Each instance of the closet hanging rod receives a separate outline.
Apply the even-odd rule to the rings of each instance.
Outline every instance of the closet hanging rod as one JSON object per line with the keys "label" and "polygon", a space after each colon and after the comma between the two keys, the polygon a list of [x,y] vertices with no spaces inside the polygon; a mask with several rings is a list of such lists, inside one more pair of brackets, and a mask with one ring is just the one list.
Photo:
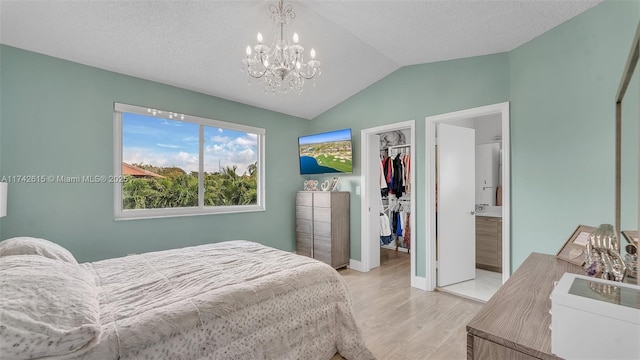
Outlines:
{"label": "closet hanging rod", "polygon": [[388,146],[387,150],[390,156],[395,155],[400,153],[405,154],[409,153],[408,149],[409,150],[411,149],[411,145],[398,145],[394,146]]}

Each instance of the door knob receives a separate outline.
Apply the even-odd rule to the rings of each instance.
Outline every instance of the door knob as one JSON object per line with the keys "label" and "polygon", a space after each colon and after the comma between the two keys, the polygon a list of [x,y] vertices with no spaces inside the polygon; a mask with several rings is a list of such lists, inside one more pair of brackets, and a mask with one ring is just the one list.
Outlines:
{"label": "door knob", "polygon": [[470,214],[470,215],[474,215],[477,213],[475,211],[471,211]]}

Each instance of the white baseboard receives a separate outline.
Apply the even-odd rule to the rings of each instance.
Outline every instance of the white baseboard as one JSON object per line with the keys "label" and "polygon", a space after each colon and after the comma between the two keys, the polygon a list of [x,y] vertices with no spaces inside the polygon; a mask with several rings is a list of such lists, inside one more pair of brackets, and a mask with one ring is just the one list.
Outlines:
{"label": "white baseboard", "polygon": [[391,250],[399,251],[407,253],[409,252],[409,249],[402,247],[397,247],[394,245],[381,245],[381,248],[383,248]]}
{"label": "white baseboard", "polygon": [[355,259],[350,259],[349,268],[360,272],[368,272],[368,270],[365,270],[361,261],[353,260]]}

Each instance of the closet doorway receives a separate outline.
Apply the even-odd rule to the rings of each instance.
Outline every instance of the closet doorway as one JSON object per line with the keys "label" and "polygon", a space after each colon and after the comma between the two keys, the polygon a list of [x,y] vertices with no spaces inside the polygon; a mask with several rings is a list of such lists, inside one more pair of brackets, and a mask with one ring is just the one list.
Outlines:
{"label": "closet doorway", "polygon": [[[443,217],[445,208],[451,208],[445,202],[447,198],[444,193],[444,184],[438,184],[439,179],[446,175],[437,173],[443,169],[438,162],[437,143],[445,139],[435,139],[439,124],[445,124],[479,129],[483,119],[500,120],[501,138],[500,167],[497,175],[501,189],[501,206],[489,206],[497,218],[501,218],[502,230],[496,230],[496,235],[501,237],[501,246],[497,246],[494,254],[501,264],[501,274],[497,273],[498,286],[509,278],[510,272],[510,186],[509,153],[510,149],[509,134],[509,102],[481,107],[425,118],[426,124],[426,157],[425,162],[427,179],[427,189],[425,199],[426,208],[427,242],[427,289],[432,290],[449,283],[457,274],[450,274],[460,268],[469,266],[468,262],[472,262],[471,267],[480,269],[476,249],[477,239],[481,238],[477,233],[471,238],[465,239],[466,245],[449,246],[443,236],[449,233],[445,227],[449,226]],[[474,230],[481,217],[489,216],[484,205],[479,203],[476,196],[474,203],[464,205],[464,211],[457,211],[458,216],[465,217],[465,221],[471,219]],[[459,284],[465,284],[461,276]],[[466,296],[486,300],[472,295]],[[439,207],[443,213],[438,215]],[[478,286],[476,282],[473,286]],[[491,185],[484,188],[495,186]]]}
{"label": "closet doorway", "polygon": [[[361,156],[362,162],[361,185],[361,257],[360,270],[365,272],[380,266],[380,253],[381,249],[380,226],[382,208],[381,199],[381,148],[381,134],[402,131],[406,139],[406,144],[411,146],[403,150],[398,147],[392,146],[392,151],[404,151],[410,159],[415,159],[415,120],[402,122],[361,130]],[[402,197],[405,199],[404,205],[410,214],[408,222],[410,229],[415,229],[415,217],[410,215],[415,214],[415,191],[410,191]],[[409,246],[409,254],[411,262],[411,280],[413,285],[415,278],[415,231],[410,231],[408,242]],[[416,167],[412,161],[409,176],[410,187],[415,186],[415,177]]]}

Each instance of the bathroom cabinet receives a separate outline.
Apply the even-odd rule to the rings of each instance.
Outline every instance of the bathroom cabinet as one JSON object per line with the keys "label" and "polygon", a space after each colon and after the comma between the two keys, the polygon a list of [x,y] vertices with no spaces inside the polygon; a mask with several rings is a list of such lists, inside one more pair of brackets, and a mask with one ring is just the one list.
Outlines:
{"label": "bathroom cabinet", "polygon": [[502,272],[502,217],[476,216],[476,268],[481,269],[498,272]]}

